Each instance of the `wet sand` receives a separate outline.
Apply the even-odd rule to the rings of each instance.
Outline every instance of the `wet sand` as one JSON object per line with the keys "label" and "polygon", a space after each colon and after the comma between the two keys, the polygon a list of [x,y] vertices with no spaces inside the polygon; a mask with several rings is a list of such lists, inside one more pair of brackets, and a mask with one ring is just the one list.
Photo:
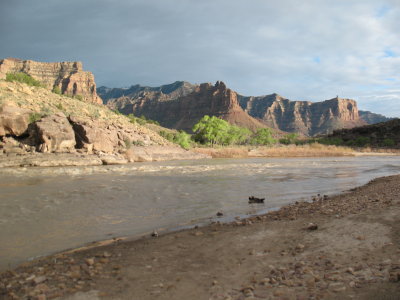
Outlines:
{"label": "wet sand", "polygon": [[29,263],[0,275],[0,299],[195,299],[400,299],[400,175],[375,179],[366,185],[327,199],[317,197],[314,202],[299,202],[268,214],[227,224],[216,223],[202,228],[195,228],[153,237],[148,236],[134,241],[115,241],[109,245],[60,254]]}

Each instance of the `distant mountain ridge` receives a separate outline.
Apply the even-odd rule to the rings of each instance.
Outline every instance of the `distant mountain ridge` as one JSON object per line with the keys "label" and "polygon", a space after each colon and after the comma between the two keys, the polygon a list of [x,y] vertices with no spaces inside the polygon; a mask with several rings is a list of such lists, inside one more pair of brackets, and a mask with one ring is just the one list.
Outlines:
{"label": "distant mountain ridge", "polygon": [[301,101],[293,101],[276,94],[260,96],[243,96],[228,88],[223,82],[219,81],[214,85],[207,83],[196,85],[183,81],[178,81],[171,84],[158,87],[150,87],[134,85],[129,88],[112,88],[100,87],[97,91],[110,108],[116,109],[125,114],[132,113],[137,116],[143,115],[148,118],[155,120],[165,127],[190,131],[192,127],[203,115],[207,115],[220,117],[234,124],[249,128],[253,130],[259,127],[270,127],[280,131],[300,133],[307,136],[312,136],[331,133],[334,129],[350,128],[383,121],[386,117],[368,112],[359,112],[355,100],[336,97],[331,99],[319,102]]}
{"label": "distant mountain ridge", "polygon": [[[110,99],[114,99],[124,97],[136,98],[137,97],[143,97],[144,95],[148,95],[148,97],[155,97],[172,99],[184,96],[194,91],[194,89],[198,86],[184,81],[176,81],[176,82],[158,87],[151,87],[138,85],[133,85],[128,88],[108,88],[104,86],[99,87],[97,91],[103,100],[103,103],[106,104]],[[162,95],[167,95],[167,97],[162,97]]]}
{"label": "distant mountain ridge", "polygon": [[367,122],[369,124],[374,124],[378,123],[385,122],[395,119],[396,118],[389,118],[383,115],[370,112],[371,111],[367,111],[359,110],[359,112],[360,118]]}

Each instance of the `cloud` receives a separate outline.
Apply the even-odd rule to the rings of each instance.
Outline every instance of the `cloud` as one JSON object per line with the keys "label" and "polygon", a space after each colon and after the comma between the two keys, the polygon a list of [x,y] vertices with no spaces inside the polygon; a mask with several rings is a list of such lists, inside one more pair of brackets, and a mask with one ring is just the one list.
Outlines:
{"label": "cloud", "polygon": [[258,95],[276,92],[292,99],[318,101],[338,96],[357,99],[360,107],[366,107],[390,115],[394,112],[400,116],[398,98],[387,98],[400,82],[399,68],[400,40],[398,30],[400,26],[400,4],[397,0],[301,1],[227,0],[121,0],[117,2],[109,0],[64,1],[58,0],[13,0],[0,3],[0,34],[2,41],[0,57],[11,56],[42,61],[79,60],[84,62],[85,69],[94,71],[98,85],[119,86],[128,86],[132,84],[160,85],[177,80],[185,80],[197,83],[223,80],[233,89],[244,95]]}

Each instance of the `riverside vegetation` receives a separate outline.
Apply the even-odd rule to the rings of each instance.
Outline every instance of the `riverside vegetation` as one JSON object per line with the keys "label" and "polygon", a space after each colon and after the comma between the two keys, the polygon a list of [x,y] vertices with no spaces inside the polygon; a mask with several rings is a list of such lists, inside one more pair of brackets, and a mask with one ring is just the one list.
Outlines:
{"label": "riverside vegetation", "polygon": [[[237,157],[260,156],[320,156],[351,155],[356,151],[367,152],[371,151],[378,152],[399,152],[393,149],[398,143],[392,139],[387,138],[377,145],[370,143],[370,138],[362,136],[356,136],[351,139],[344,140],[338,137],[332,136],[313,138],[300,137],[298,133],[292,133],[286,134],[278,133],[269,128],[260,128],[253,132],[246,128],[235,126],[224,120],[216,117],[206,115],[197,123],[192,128],[193,134],[189,134],[182,130],[178,131],[159,127],[158,133],[168,140],[179,145],[185,149],[193,149],[197,152],[210,155],[213,157]],[[155,121],[147,120],[144,117],[136,118],[131,114],[134,123],[138,119],[148,124],[150,123],[160,125]],[[372,145],[376,149],[371,149]],[[377,146],[381,146],[379,150]]]}

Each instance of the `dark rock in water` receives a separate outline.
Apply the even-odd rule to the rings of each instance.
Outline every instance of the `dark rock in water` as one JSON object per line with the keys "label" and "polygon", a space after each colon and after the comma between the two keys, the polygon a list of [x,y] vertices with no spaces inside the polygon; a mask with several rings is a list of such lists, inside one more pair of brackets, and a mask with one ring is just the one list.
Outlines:
{"label": "dark rock in water", "polygon": [[252,196],[250,196],[249,199],[249,204],[254,203],[264,203],[265,198],[259,198]]}
{"label": "dark rock in water", "polygon": [[220,217],[221,216],[223,216],[223,213],[221,212],[217,212],[217,214],[216,215]]}

